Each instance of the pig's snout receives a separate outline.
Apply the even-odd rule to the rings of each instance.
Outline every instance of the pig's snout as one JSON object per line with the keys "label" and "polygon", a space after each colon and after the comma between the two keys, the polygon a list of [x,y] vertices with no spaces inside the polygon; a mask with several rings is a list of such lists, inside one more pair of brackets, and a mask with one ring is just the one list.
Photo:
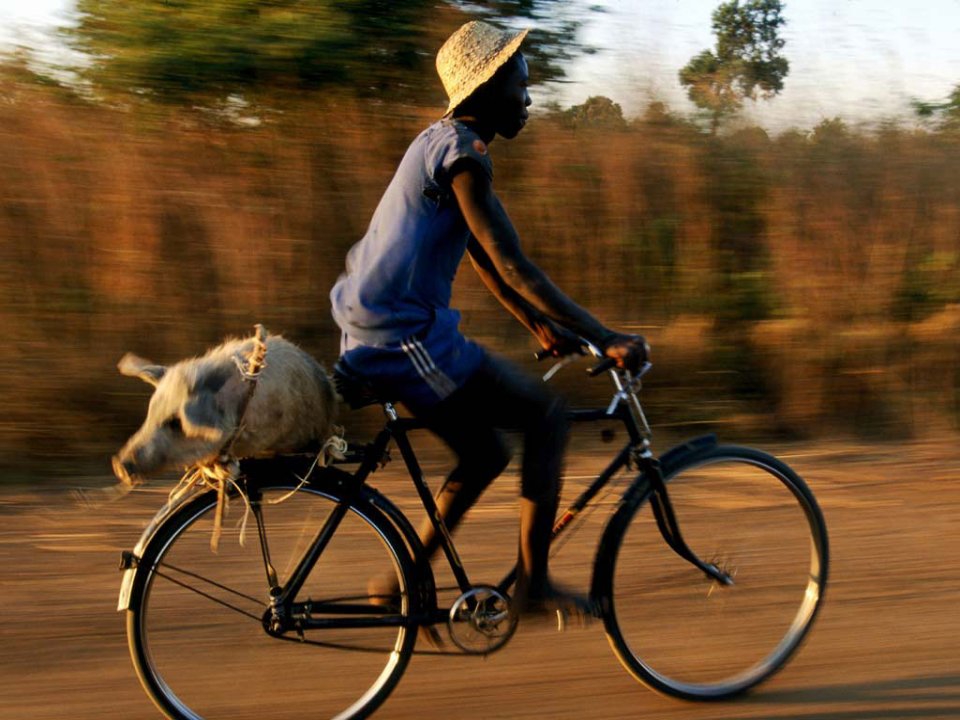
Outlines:
{"label": "pig's snout", "polygon": [[125,485],[130,486],[138,485],[141,480],[136,463],[131,459],[121,459],[119,455],[112,458],[112,465],[115,476]]}

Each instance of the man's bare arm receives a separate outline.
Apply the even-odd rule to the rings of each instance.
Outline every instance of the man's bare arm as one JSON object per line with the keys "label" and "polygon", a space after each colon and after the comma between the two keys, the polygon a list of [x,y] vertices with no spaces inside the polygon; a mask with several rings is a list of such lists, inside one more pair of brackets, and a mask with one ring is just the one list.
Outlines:
{"label": "man's bare arm", "polygon": [[[562,329],[571,330],[599,347],[621,367],[636,369],[648,356],[648,347],[643,337],[612,332],[558,289],[542,271],[521,250],[518,235],[501,203],[494,193],[489,178],[479,169],[468,162],[453,171],[452,187],[470,231],[488,261],[487,271],[494,276],[495,285],[507,288],[505,305],[523,321],[531,316],[529,310],[514,299],[512,293],[531,308],[559,324]],[[541,335],[541,343],[548,346]]]}
{"label": "man's bare arm", "polygon": [[476,239],[471,237],[467,247],[473,267],[491,292],[508,311],[512,314],[533,334],[537,337],[543,348],[558,356],[574,353],[580,351],[579,337],[560,327],[544,314],[534,308],[501,279],[488,255]]}
{"label": "man's bare arm", "polygon": [[[613,333],[563,293],[540,268],[527,258],[520,247],[519,238],[509,218],[495,194],[489,181],[479,170],[464,169],[453,177],[453,189],[468,226],[489,263],[487,272],[495,273],[497,281],[514,293],[531,308],[599,346],[605,345]],[[505,303],[515,314],[514,308]]]}

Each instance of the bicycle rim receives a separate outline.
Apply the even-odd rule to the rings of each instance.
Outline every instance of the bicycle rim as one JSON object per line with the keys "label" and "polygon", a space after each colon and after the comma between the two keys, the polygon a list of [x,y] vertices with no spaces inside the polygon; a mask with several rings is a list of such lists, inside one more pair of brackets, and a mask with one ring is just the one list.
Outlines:
{"label": "bicycle rim", "polygon": [[[362,718],[374,710],[392,690],[408,662],[416,636],[409,625],[369,628],[306,630],[302,639],[295,632],[278,639],[266,633],[262,619],[269,605],[268,586],[256,523],[250,515],[243,546],[238,522],[244,511],[242,499],[234,497],[216,555],[210,545],[216,501],[212,493],[190,503],[165,523],[143,553],[128,619],[128,637],[133,660],[145,688],[163,712],[173,718]],[[366,615],[410,615],[411,566],[400,539],[377,509],[352,505],[307,579],[298,601],[363,605]],[[262,487],[264,526],[271,558],[282,585],[338,501],[334,495],[305,487],[285,498],[295,486],[290,483]],[[382,606],[388,599],[370,599],[366,588],[369,578],[393,576],[402,592],[391,608]]]}
{"label": "bicycle rim", "polygon": [[659,531],[648,498],[625,510],[616,558],[607,588],[610,605],[606,623],[610,642],[621,661],[634,676],[655,689],[679,697],[704,700],[731,697],[753,687],[781,668],[800,644],[816,616],[825,587],[828,561],[827,538],[822,515],[809,489],[790,468],[766,454],[743,448],[717,447],[675,468],[665,468],[668,492],[686,543],[702,560],[716,564],[734,579],[731,587],[713,580],[670,549]]}

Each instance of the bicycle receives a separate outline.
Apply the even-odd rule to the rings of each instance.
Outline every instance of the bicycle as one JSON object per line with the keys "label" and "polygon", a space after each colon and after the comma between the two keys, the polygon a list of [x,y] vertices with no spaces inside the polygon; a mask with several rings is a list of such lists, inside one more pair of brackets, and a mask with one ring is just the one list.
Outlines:
{"label": "bicycle", "polygon": [[[120,565],[124,572],[119,609],[125,610],[129,649],[139,678],[152,701],[168,718],[282,717],[307,711],[318,717],[363,718],[378,708],[395,688],[414,651],[419,629],[445,625],[458,654],[485,655],[504,647],[518,625],[509,597],[516,568],[495,585],[472,584],[438,512],[407,434],[421,428],[416,419],[398,416],[393,404],[342,377],[341,395],[355,407],[380,402],[387,422],[371,443],[350,449],[339,465],[357,465],[353,473],[334,465],[308,472],[311,456],[288,455],[268,460],[244,460],[233,498],[242,494],[256,525],[255,543],[221,540],[218,555],[210,552],[209,537],[218,493],[204,490],[161,509]],[[589,370],[593,376],[608,371],[616,391],[607,408],[570,410],[572,422],[620,421],[630,440],[555,523],[554,538],[562,534],[611,480],[625,469],[633,475],[602,532],[593,567],[590,594],[615,655],[637,680],[664,694],[692,700],[718,700],[742,694],[776,673],[797,650],[821,608],[828,572],[828,538],[823,516],[807,484],[783,462],[759,450],[719,444],[715,434],[694,438],[655,458],[651,450],[652,434],[639,399],[642,375],[613,368],[609,360]],[[396,444],[423,506],[440,535],[459,595],[449,607],[440,607],[434,573],[410,521],[388,498],[365,483],[387,460],[390,443]],[[396,579],[397,595],[374,595],[366,590],[367,579],[385,572]]]}

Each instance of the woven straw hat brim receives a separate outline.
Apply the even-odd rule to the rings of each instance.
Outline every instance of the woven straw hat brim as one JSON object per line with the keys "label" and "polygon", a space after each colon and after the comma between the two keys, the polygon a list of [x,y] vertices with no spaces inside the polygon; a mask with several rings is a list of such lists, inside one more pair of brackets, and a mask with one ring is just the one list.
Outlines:
{"label": "woven straw hat brim", "polygon": [[[481,86],[492,78],[499,69],[516,53],[529,31],[525,29],[515,33],[499,32],[495,43],[487,48],[471,48],[473,55],[466,53],[462,43],[450,48],[445,45],[437,56],[437,69],[449,97],[449,103],[445,113],[446,117]],[[458,35],[469,35],[458,31],[448,41],[447,45],[456,40]],[[472,25],[487,25],[484,23],[476,22],[467,24],[461,31]],[[477,49],[482,50],[482,55],[477,58]]]}

